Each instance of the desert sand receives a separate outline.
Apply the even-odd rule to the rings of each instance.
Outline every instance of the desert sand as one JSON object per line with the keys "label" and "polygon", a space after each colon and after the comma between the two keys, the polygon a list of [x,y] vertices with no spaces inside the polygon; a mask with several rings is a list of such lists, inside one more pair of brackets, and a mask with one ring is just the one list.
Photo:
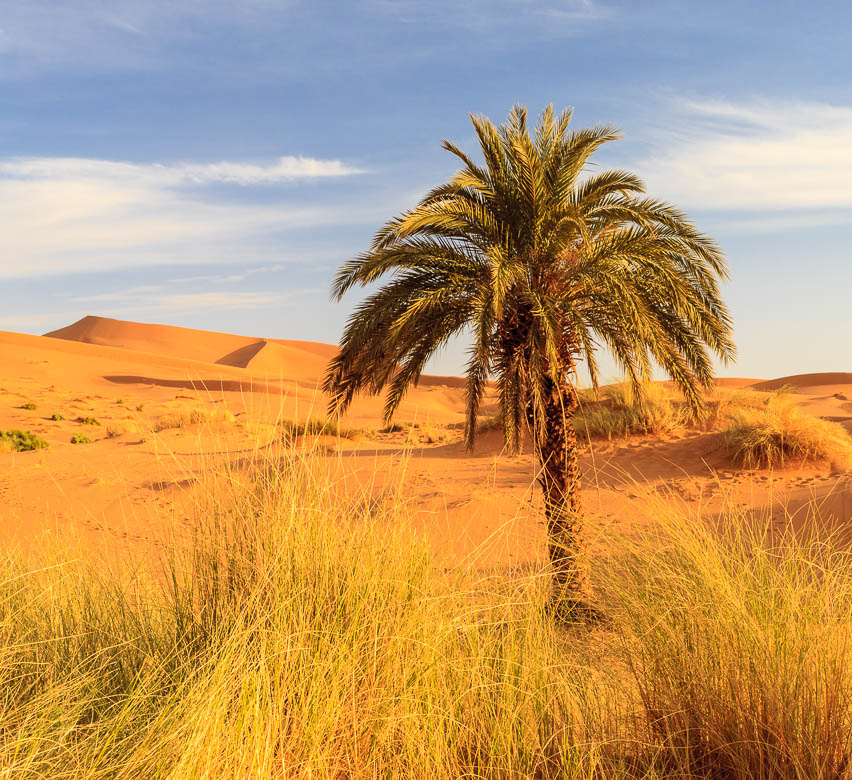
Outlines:
{"label": "desert sand", "polygon": [[[272,440],[277,420],[324,417],[324,401],[318,389],[325,366],[337,348],[330,344],[258,338],[93,317],[41,337],[0,331],[0,430],[24,429],[45,438],[50,448],[29,452],[0,454],[0,537],[7,543],[31,544],[49,529],[71,527],[100,545],[141,544],[161,536],[162,524],[184,521],[193,486],[216,459],[239,457]],[[541,556],[544,549],[533,458],[528,453],[512,459],[502,453],[500,432],[482,434],[474,452],[467,452],[459,440],[464,400],[462,379],[426,376],[401,405],[398,420],[420,422],[441,434],[434,437],[380,432],[382,399],[359,398],[345,422],[372,431],[353,440],[323,437],[317,450],[336,476],[379,492],[390,476],[406,469],[406,491],[417,522],[436,546],[454,558],[473,556],[485,566],[523,564]],[[633,436],[622,440],[594,442],[583,451],[584,495],[591,531],[612,525],[626,533],[643,521],[631,501],[641,494],[700,507],[709,519],[722,516],[726,506],[745,506],[780,520],[786,509],[806,523],[810,506],[820,505],[823,516],[845,527],[852,518],[852,472],[831,464],[791,465],[782,469],[745,471],[733,466],[720,446],[719,433],[690,431],[662,436]],[[795,400],[811,414],[839,422],[852,432],[852,373],[835,372],[775,378],[722,378],[720,386],[773,390],[786,385],[795,389]],[[156,430],[167,418],[196,411],[233,415],[221,423],[188,424]],[[88,435],[91,444],[71,444],[74,434]],[[95,417],[99,426],[77,421]]]}

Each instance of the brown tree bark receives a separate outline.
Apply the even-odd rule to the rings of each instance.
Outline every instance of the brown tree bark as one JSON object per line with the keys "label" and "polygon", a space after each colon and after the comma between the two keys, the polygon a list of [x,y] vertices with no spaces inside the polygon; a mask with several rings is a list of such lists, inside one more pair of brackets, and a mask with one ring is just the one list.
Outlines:
{"label": "brown tree bark", "polygon": [[575,388],[565,379],[560,388],[552,381],[550,392],[545,398],[543,419],[530,419],[535,450],[540,463],[540,475],[538,479],[543,491],[548,540],[548,552],[554,575],[554,596],[567,607],[587,605],[591,595],[579,488],[580,478],[577,437],[572,420],[579,404]]}

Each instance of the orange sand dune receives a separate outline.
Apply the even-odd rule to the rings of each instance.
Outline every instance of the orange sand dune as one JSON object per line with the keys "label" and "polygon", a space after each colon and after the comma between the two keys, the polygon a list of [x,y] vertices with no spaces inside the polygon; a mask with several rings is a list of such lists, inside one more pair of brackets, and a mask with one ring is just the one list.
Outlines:
{"label": "orange sand dune", "polygon": [[[183,518],[190,487],[215,458],[237,458],[279,435],[275,422],[282,417],[321,417],[326,403],[317,386],[336,347],[326,344],[258,338],[90,317],[45,337],[0,332],[0,430],[27,429],[48,441],[49,449],[23,453],[0,453],[0,538],[32,539],[45,529],[70,524],[108,543],[150,539],[149,529],[166,518]],[[356,443],[328,438],[328,469],[341,469],[367,484],[380,486],[407,455],[406,495],[422,526],[441,547],[463,555],[480,549],[483,562],[518,564],[544,550],[535,481],[537,467],[529,452],[517,458],[502,457],[499,433],[484,435],[473,453],[466,451],[458,438],[464,407],[463,381],[456,377],[424,377],[403,402],[397,419],[437,424],[450,441],[410,441],[407,433],[379,432],[383,402],[381,398],[358,398],[346,423],[373,430]],[[633,500],[644,491],[697,505],[710,517],[722,510],[724,497],[753,507],[806,506],[822,501],[829,515],[852,526],[852,472],[834,472],[825,464],[747,475],[732,467],[721,450],[719,434],[690,431],[673,435],[598,442],[582,455],[585,500],[592,528],[599,523],[622,525],[626,533],[640,519]],[[852,431],[852,375],[834,373],[771,380],[721,379],[722,386],[768,389],[800,381],[796,401],[811,413],[839,421]],[[185,423],[174,428],[160,423],[201,407],[211,411],[226,408],[234,421],[220,426]],[[71,445],[71,437],[83,433],[93,441],[89,444]],[[92,416],[100,425],[85,423]]]}
{"label": "orange sand dune", "polygon": [[270,349],[259,364],[263,371],[284,369],[284,375],[290,378],[319,378],[327,362],[337,351],[337,346],[301,341],[271,340],[181,327],[131,322],[95,316],[88,316],[67,327],[44,334],[48,337],[122,348],[194,360],[249,368],[248,361],[267,346],[276,345],[284,349]]}
{"label": "orange sand dune", "polygon": [[763,381],[753,385],[752,389],[767,391],[779,389],[785,386],[796,388],[814,388],[840,386],[852,386],[852,373],[844,372],[832,372],[828,373],[813,373],[787,376],[767,381]]}

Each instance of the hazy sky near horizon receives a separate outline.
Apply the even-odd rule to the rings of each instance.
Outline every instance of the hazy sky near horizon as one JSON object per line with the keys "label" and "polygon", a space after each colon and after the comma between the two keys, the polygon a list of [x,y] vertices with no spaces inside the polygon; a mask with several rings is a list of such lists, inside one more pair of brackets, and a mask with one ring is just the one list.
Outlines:
{"label": "hazy sky near horizon", "polygon": [[[365,248],[377,228],[455,170],[454,158],[439,148],[442,137],[475,152],[469,112],[502,121],[513,103],[525,103],[535,115],[548,103],[575,107],[575,125],[613,122],[625,137],[598,153],[597,167],[628,167],[643,176],[652,195],[674,201],[723,246],[733,273],[724,291],[735,318],[739,360],[720,374],[768,377],[815,371],[852,371],[852,70],[852,4],[845,2],[694,2],[615,0],[366,0],[357,3],[283,0],[0,0],[0,290],[0,329],[42,333],[91,314],[272,337],[335,342],[358,296],[330,303],[328,286],[338,264]],[[456,343],[431,363],[433,373],[458,373],[464,361],[464,346]]]}

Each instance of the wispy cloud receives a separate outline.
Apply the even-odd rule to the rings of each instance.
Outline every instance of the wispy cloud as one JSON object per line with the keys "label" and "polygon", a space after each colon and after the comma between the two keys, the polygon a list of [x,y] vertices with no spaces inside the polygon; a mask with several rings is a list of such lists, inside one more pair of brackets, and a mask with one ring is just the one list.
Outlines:
{"label": "wispy cloud", "polygon": [[211,163],[145,164],[73,158],[17,158],[0,162],[0,222],[15,229],[0,231],[0,277],[31,276],[74,271],[104,270],[120,266],[213,263],[280,260],[283,249],[280,241],[270,249],[269,238],[283,231],[345,221],[346,216],[332,206],[298,203],[282,189],[276,202],[249,203],[244,200],[216,200],[204,187],[211,185],[231,185],[243,188],[348,176],[360,171],[340,161],[298,157],[283,157],[269,164],[230,161]]}
{"label": "wispy cloud", "polygon": [[310,179],[338,177],[364,173],[363,169],[351,166],[339,160],[327,160],[298,156],[282,156],[272,163],[266,164],[226,161],[210,163],[145,164],[81,158],[34,157],[13,159],[0,162],[0,177],[39,180],[71,180],[78,179],[112,181],[128,184],[163,186],[221,183],[245,186]]}
{"label": "wispy cloud", "polygon": [[669,130],[657,132],[654,153],[639,165],[652,192],[692,208],[762,211],[835,209],[837,218],[843,218],[842,210],[852,207],[852,107],[812,102],[773,102],[762,100],[746,102],[694,101],[681,103],[669,118]]}
{"label": "wispy cloud", "polygon": [[[453,25],[484,31],[501,28],[538,27],[544,32],[556,32],[551,26],[565,23],[594,21],[609,17],[609,9],[594,0],[470,0],[460,3],[455,0],[432,0],[426,3],[419,0],[371,0],[370,5],[395,21],[421,24],[432,22],[445,26],[448,18],[452,18]],[[563,27],[558,32],[566,32]]]}

